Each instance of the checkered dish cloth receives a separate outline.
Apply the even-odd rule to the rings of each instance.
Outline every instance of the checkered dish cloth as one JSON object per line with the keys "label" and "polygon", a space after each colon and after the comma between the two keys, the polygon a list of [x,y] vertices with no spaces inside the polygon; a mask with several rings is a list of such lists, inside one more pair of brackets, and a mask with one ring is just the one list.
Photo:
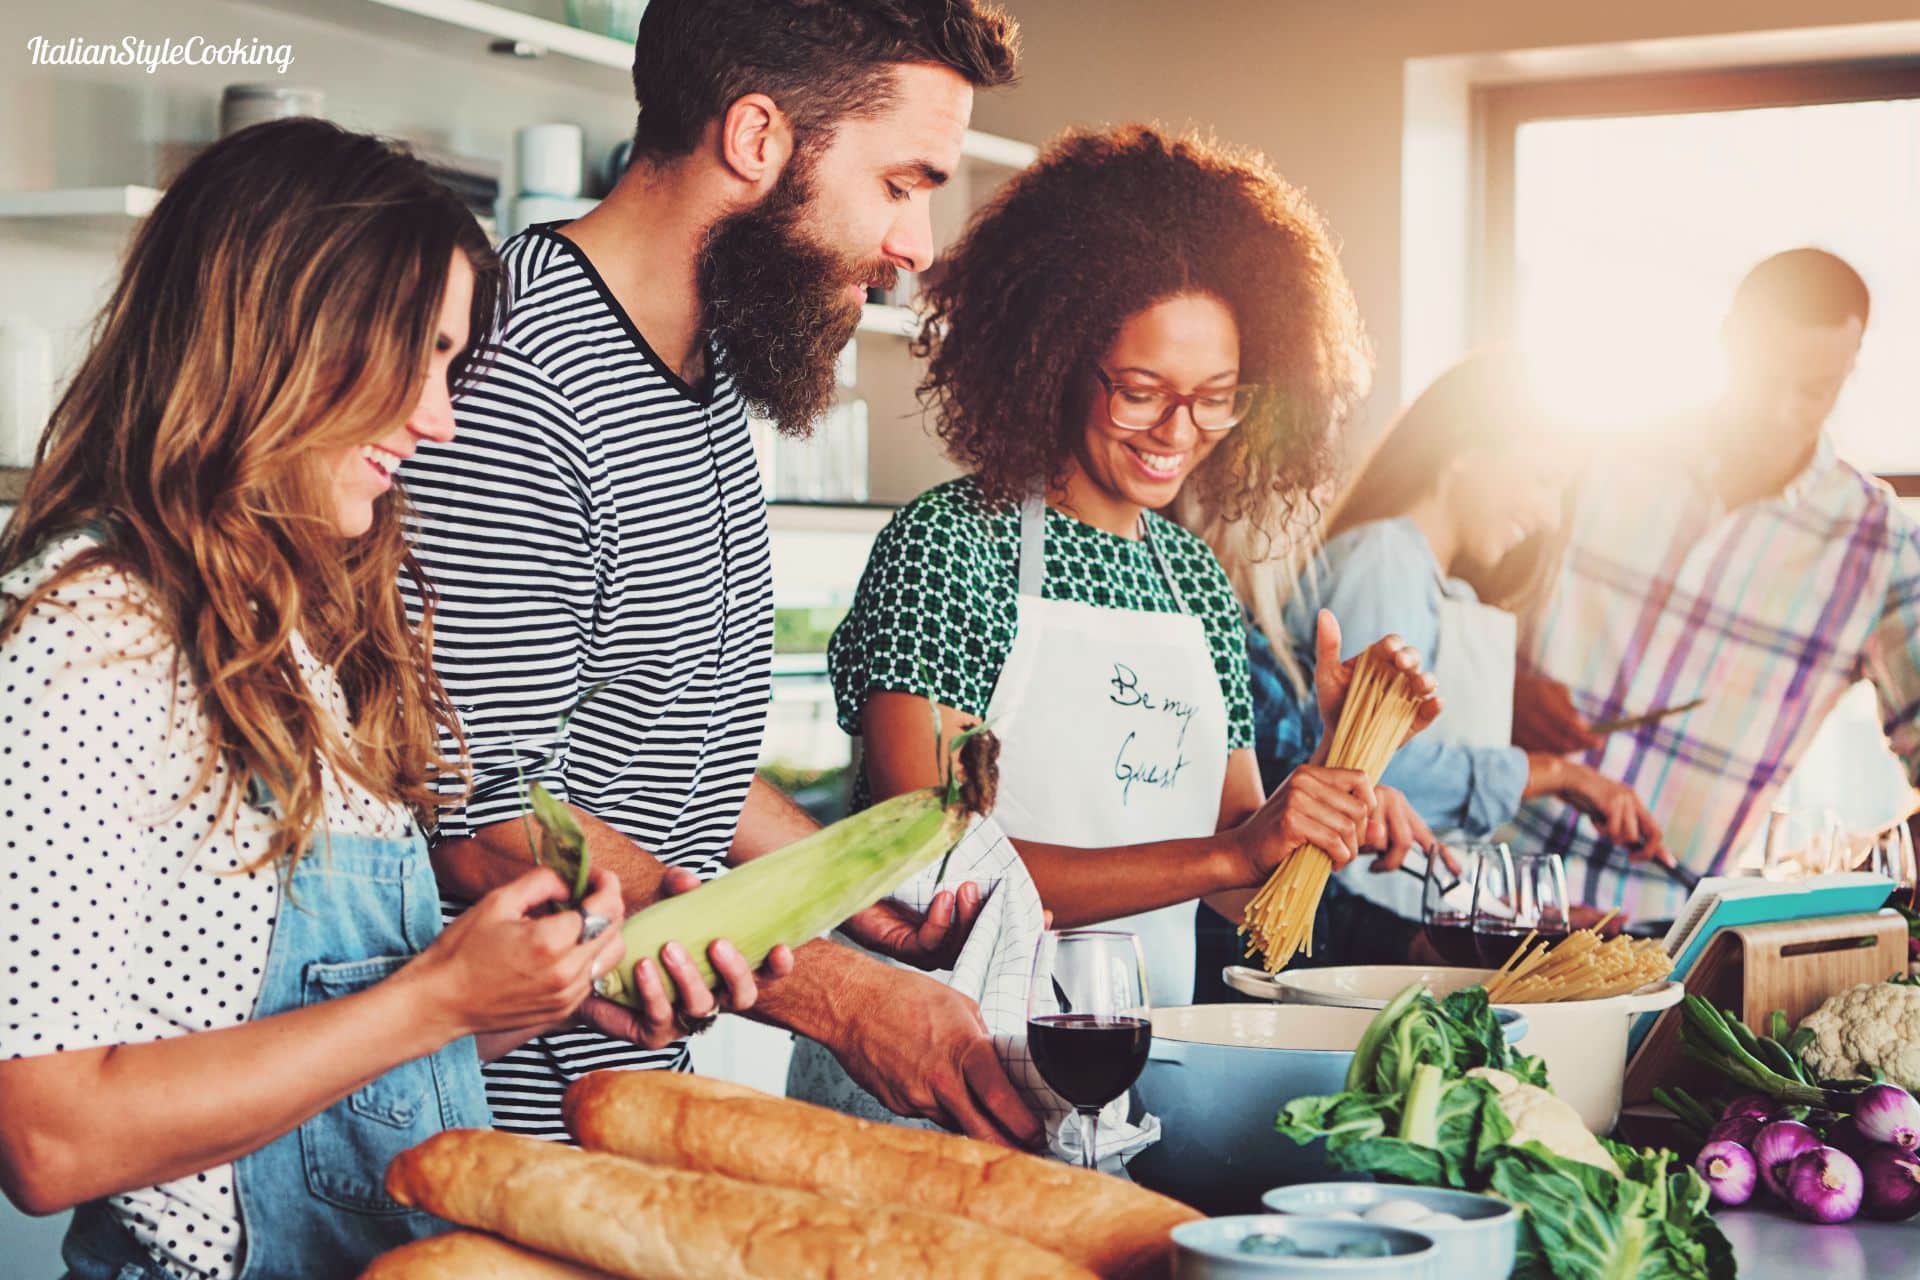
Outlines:
{"label": "checkered dish cloth", "polygon": [[[938,863],[915,876],[892,895],[892,900],[909,909],[924,912],[938,889],[973,881],[985,895],[979,915],[953,969],[931,974],[977,1002],[1011,1081],[1047,1125],[1051,1152],[1061,1160],[1078,1161],[1083,1137],[1072,1106],[1047,1086],[1029,1054],[1025,1033],[1029,977],[1045,919],[1038,891],[1012,843],[990,817],[976,820],[950,855],[944,878],[936,882]],[[899,1123],[931,1124],[902,1120],[850,1079],[828,1051],[811,1040],[797,1039],[788,1088],[789,1095],[870,1119]],[[1159,1120],[1149,1114],[1129,1124],[1127,1095],[1110,1102],[1100,1116],[1097,1141],[1100,1167],[1112,1172],[1160,1138]]]}

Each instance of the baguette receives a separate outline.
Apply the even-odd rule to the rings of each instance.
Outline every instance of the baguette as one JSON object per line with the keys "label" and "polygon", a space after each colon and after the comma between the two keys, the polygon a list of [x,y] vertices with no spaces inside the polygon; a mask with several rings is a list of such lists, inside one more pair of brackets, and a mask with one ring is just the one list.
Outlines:
{"label": "baguette", "polygon": [[864,1204],[891,1205],[960,1216],[1049,1249],[1110,1280],[1168,1275],[1172,1258],[1171,1228],[1203,1216],[1186,1206],[1123,1180],[957,1136],[866,1121],[730,1083],[683,1073],[604,1071],[585,1076],[568,1088],[563,1111],[570,1130],[584,1146],[671,1167],[788,1187]]}
{"label": "baguette", "polygon": [[892,1280],[904,1275],[936,1275],[964,1280],[1092,1280],[1090,1274],[1057,1255],[959,1218],[895,1208],[860,1206],[792,1190],[753,1185],[714,1175],[661,1168],[620,1157],[489,1130],[446,1130],[398,1156],[387,1169],[386,1189],[399,1202],[629,1280],[709,1280],[715,1276],[757,1280]]}
{"label": "baguette", "polygon": [[608,1280],[606,1274],[541,1254],[478,1232],[462,1231],[422,1239],[380,1255],[361,1275],[359,1280]]}

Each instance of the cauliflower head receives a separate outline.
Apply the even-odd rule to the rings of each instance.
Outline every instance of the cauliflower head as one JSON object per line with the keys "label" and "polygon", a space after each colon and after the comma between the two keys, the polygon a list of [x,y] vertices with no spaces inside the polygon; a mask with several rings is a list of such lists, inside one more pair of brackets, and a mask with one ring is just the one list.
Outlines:
{"label": "cauliflower head", "polygon": [[1622,1176],[1617,1163],[1583,1123],[1573,1106],[1547,1090],[1521,1082],[1507,1072],[1489,1068],[1474,1068],[1466,1076],[1487,1081],[1499,1095],[1499,1107],[1515,1130],[1507,1143],[1516,1146],[1534,1140],[1556,1155]]}
{"label": "cauliflower head", "polygon": [[1799,1025],[1814,1032],[1814,1039],[1804,1052],[1803,1061],[1824,1079],[1870,1076],[1877,1067],[1889,1081],[1911,1092],[1920,1091],[1920,987],[1882,982],[1861,984],[1830,997]]}

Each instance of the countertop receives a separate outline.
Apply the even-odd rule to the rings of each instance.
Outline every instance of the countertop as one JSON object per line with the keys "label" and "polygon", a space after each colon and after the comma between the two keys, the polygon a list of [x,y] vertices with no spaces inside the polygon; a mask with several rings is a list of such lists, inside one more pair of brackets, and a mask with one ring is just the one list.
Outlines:
{"label": "countertop", "polygon": [[1920,1219],[1902,1223],[1861,1221],[1825,1226],[1813,1225],[1760,1208],[1717,1211],[1715,1218],[1735,1250],[1741,1280],[1903,1280],[1920,1275]]}

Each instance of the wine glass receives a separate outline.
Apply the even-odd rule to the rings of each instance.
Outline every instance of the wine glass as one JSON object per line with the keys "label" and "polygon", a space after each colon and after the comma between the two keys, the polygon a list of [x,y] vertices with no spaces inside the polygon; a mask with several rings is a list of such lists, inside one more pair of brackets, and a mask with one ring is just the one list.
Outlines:
{"label": "wine glass", "polygon": [[1904,820],[1874,834],[1865,868],[1874,874],[1885,876],[1896,884],[1892,901],[1905,902],[1911,905],[1920,876],[1917,872],[1914,846],[1909,827]]}
{"label": "wine glass", "polygon": [[1047,1085],[1073,1105],[1081,1121],[1083,1167],[1097,1168],[1096,1129],[1101,1108],[1127,1091],[1144,1068],[1152,1040],[1144,957],[1137,936],[1128,932],[1086,929],[1044,932],[1038,945],[1029,987],[1027,1034],[1032,1061]]}
{"label": "wine glass", "polygon": [[1790,880],[1843,868],[1834,866],[1835,861],[1844,859],[1848,842],[1838,813],[1830,809],[1817,810],[1776,807],[1770,811],[1765,844],[1764,877],[1774,881]]}
{"label": "wine glass", "polygon": [[1496,969],[1507,962],[1531,932],[1551,943],[1566,936],[1570,927],[1569,901],[1562,858],[1556,853],[1513,854],[1501,847],[1500,856],[1483,857],[1473,899],[1472,929],[1479,964]]}
{"label": "wine glass", "polygon": [[1473,936],[1473,898],[1483,858],[1507,856],[1505,845],[1472,844],[1450,850],[1458,867],[1457,873],[1446,861],[1447,846],[1437,842],[1426,850],[1421,916],[1423,929],[1429,944],[1447,965],[1475,966],[1478,962]]}

